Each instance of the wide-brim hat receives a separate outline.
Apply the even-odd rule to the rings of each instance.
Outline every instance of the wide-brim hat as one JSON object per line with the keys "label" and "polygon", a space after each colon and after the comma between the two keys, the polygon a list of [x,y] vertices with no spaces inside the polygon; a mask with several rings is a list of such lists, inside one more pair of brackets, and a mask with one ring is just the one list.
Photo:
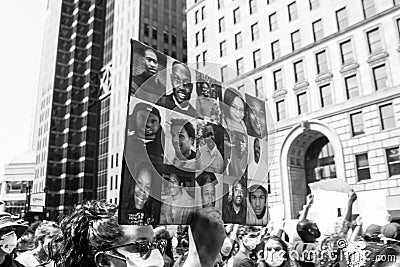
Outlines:
{"label": "wide-brim hat", "polygon": [[0,212],[0,229],[3,229],[9,227],[16,229],[14,230],[18,238],[20,238],[24,232],[25,232],[28,227],[24,225],[16,223],[12,218],[10,213],[5,212]]}

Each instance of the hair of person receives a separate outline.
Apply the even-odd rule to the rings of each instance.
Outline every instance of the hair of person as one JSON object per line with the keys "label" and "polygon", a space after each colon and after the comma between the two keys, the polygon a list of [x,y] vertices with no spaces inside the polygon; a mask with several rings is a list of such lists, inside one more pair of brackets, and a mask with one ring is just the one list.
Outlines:
{"label": "hair of person", "polygon": [[263,187],[265,186],[259,185],[253,185],[248,189],[248,194],[250,199],[251,197],[251,195],[256,191],[259,189],[261,189],[263,192],[266,198],[265,199],[266,202],[267,198],[267,194],[268,196],[267,190]]}
{"label": "hair of person", "polygon": [[191,74],[189,67],[185,64],[181,62],[177,61],[174,61],[172,64],[172,69],[174,66],[181,65],[185,68],[185,71],[186,69],[188,75],[189,75],[190,78]]}
{"label": "hair of person", "polygon": [[197,96],[203,96],[203,85],[206,84],[211,91],[211,85],[209,83],[205,82],[198,82],[196,85],[196,90]]}
{"label": "hair of person", "polygon": [[235,190],[236,185],[240,184],[241,185],[244,192],[243,192],[244,194],[246,190],[245,189],[246,186],[245,185],[243,180],[242,180],[243,178],[239,180],[235,183],[234,184],[232,187],[232,195],[233,197],[233,193]]}
{"label": "hair of person", "polygon": [[311,227],[311,226],[315,224],[313,221],[307,219],[303,219],[297,223],[296,230],[302,240],[308,239],[307,238],[307,236],[310,235],[308,231]]}
{"label": "hair of person", "polygon": [[52,230],[55,230],[57,232],[54,234],[61,233],[61,230],[57,223],[53,221],[45,221],[41,223],[40,223],[36,229],[35,232],[34,237],[35,241],[43,241],[45,237],[50,235],[52,232]]}
{"label": "hair of person", "polygon": [[195,130],[191,122],[190,123],[187,119],[175,118],[176,119],[171,119],[171,121],[170,126],[172,131],[172,127],[176,126],[184,128],[188,134],[189,138],[195,139]]}
{"label": "hair of person", "polygon": [[59,239],[59,247],[55,257],[55,262],[57,266],[72,267],[87,267],[96,266],[94,259],[95,253],[102,250],[110,247],[122,237],[122,230],[115,215],[117,210],[117,206],[113,204],[102,201],[92,200],[82,204],[80,207],[76,208],[72,214],[68,215],[61,221],[60,226],[62,233]]}
{"label": "hair of person", "polygon": [[279,243],[284,251],[285,252],[284,255],[283,255],[286,260],[289,260],[289,249],[287,243],[281,238],[275,235],[271,235],[266,238],[264,242],[265,245],[268,241],[269,240],[273,240],[279,242]]}
{"label": "hair of person", "polygon": [[196,178],[198,185],[202,187],[207,184],[211,184],[209,183],[216,185],[218,182],[214,173],[204,171]]}
{"label": "hair of person", "polygon": [[231,87],[230,87],[225,90],[223,101],[225,105],[226,104],[229,108],[230,107],[236,97],[239,97],[243,103],[244,105],[245,103],[245,102],[240,93],[235,89]]}
{"label": "hair of person", "polygon": [[145,48],[141,50],[141,56],[144,57],[145,57],[146,53],[146,51],[150,51],[156,55],[156,58],[158,58],[156,51],[149,47],[143,47]]}

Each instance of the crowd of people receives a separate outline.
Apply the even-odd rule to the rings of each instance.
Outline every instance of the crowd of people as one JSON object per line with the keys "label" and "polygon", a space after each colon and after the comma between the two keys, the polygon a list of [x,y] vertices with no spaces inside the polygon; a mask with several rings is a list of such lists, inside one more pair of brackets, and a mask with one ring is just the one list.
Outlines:
{"label": "crowd of people", "polygon": [[192,210],[188,227],[180,225],[171,233],[165,225],[154,228],[150,225],[122,225],[118,223],[117,205],[101,201],[90,201],[78,206],[75,210],[58,222],[44,220],[31,223],[15,222],[8,213],[0,212],[0,266],[24,266],[28,267],[45,266],[49,267],[58,266],[68,267],[73,266],[148,266],[185,267],[191,266],[230,267],[263,267],[366,266],[400,266],[400,225],[393,222],[382,226],[374,224],[367,226],[364,231],[360,216],[353,220],[352,208],[357,196],[353,191],[349,197],[345,213],[329,233],[321,233],[316,223],[307,218],[308,212],[314,201],[312,196],[308,197],[297,223],[295,236],[291,237],[285,232],[284,221],[282,225],[250,226],[235,224],[223,224],[221,213],[211,205]]}

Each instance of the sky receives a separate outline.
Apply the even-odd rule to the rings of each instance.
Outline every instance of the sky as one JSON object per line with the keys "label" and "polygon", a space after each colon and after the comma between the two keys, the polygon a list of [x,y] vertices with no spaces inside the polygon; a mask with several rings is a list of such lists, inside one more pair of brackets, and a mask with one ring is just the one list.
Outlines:
{"label": "sky", "polygon": [[0,175],[4,174],[4,165],[8,163],[31,147],[31,143],[38,85],[40,62],[47,0],[13,0],[11,1],[1,1],[0,16],[0,34],[1,38],[0,45],[0,77],[1,85],[0,89],[2,93],[0,97],[0,123],[1,127],[0,136]]}

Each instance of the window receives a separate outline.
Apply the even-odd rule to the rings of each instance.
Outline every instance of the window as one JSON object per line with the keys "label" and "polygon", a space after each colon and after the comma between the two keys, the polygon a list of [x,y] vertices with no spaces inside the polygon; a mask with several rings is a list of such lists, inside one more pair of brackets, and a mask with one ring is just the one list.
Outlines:
{"label": "window", "polygon": [[259,39],[259,32],[258,23],[256,23],[251,26],[251,31],[252,41]]}
{"label": "window", "polygon": [[218,9],[222,8],[224,5],[224,0],[217,0],[217,5]]}
{"label": "window", "polygon": [[357,173],[358,181],[367,180],[367,179],[371,179],[370,174],[368,158],[368,154],[366,153],[362,154],[356,155],[356,161]]}
{"label": "window", "polygon": [[224,41],[220,43],[220,57],[226,56],[226,41]]}
{"label": "window", "polygon": [[204,5],[201,9],[201,19],[204,20],[205,18],[205,7]]}
{"label": "window", "polygon": [[276,102],[276,106],[277,120],[278,121],[285,119],[286,119],[286,114],[285,101],[283,100]]}
{"label": "window", "polygon": [[350,115],[352,131],[353,136],[364,134],[364,128],[363,121],[362,112],[358,112]]}
{"label": "window", "polygon": [[256,68],[260,66],[261,66],[261,56],[260,49],[259,49],[253,52],[253,64],[254,68]]}
{"label": "window", "polygon": [[388,87],[387,86],[386,84],[387,80],[386,67],[384,64],[373,68],[373,73],[375,88],[377,90]]}
{"label": "window", "polygon": [[115,178],[115,188],[113,189],[118,189],[118,175],[116,175]]}
{"label": "window", "polygon": [[149,25],[145,23],[144,26],[144,36],[149,37]]}
{"label": "window", "polygon": [[316,54],[317,69],[317,73],[320,74],[328,71],[328,66],[327,64],[326,51],[324,50]]}
{"label": "window", "polygon": [[400,149],[399,147],[395,147],[395,148],[386,149],[387,165],[388,163],[389,175],[390,177],[395,175],[399,175],[400,173]]}
{"label": "window", "polygon": [[200,55],[197,55],[196,58],[196,68],[199,69],[200,65]]}
{"label": "window", "polygon": [[288,9],[289,21],[292,21],[297,19],[298,18],[296,2],[294,2],[288,5]]}
{"label": "window", "polygon": [[307,96],[306,92],[304,92],[297,95],[298,113],[299,114],[307,113],[308,111],[308,105]]}
{"label": "window", "polygon": [[242,39],[241,32],[240,32],[236,34],[235,35],[235,49],[238,49],[242,48]]}
{"label": "window", "polygon": [[206,28],[203,28],[202,31],[202,42],[204,43],[206,39],[205,34],[206,36]]}
{"label": "window", "polygon": [[239,8],[236,8],[233,12],[233,19],[235,25],[237,23],[240,22],[240,15]]}
{"label": "window", "polygon": [[319,0],[309,0],[310,8],[310,10],[314,10],[318,8],[320,5]]}
{"label": "window", "polygon": [[176,46],[176,37],[173,33],[172,36],[172,43],[171,41],[172,46]]}
{"label": "window", "polygon": [[382,130],[388,129],[395,128],[395,121],[393,107],[391,103],[387,104],[386,104],[379,107],[381,122]]}
{"label": "window", "polygon": [[198,46],[199,44],[199,37],[200,33],[198,31],[195,35],[195,45]]}
{"label": "window", "polygon": [[255,81],[256,96],[260,95],[259,94],[259,92],[263,92],[263,81],[262,77],[258,77],[260,78],[256,78]]}
{"label": "window", "polygon": [[110,179],[110,190],[114,189],[113,188],[113,176],[111,176]]}
{"label": "window", "polygon": [[276,41],[272,43],[271,44],[272,60],[274,60],[280,57],[280,49],[279,40]]}
{"label": "window", "polygon": [[332,94],[331,85],[329,84],[325,84],[327,85],[320,86],[320,90],[321,104],[322,107],[325,107],[332,104]]}
{"label": "window", "polygon": [[277,18],[277,17],[276,13],[272,13],[274,14],[269,15],[269,25],[270,31],[274,31],[278,29]]}
{"label": "window", "polygon": [[199,11],[197,11],[199,10],[195,11],[195,24],[199,23],[198,22]]}
{"label": "window", "polygon": [[352,44],[350,39],[341,43],[340,44],[341,60],[343,65],[344,64],[349,63],[354,61],[353,53],[352,48]]}
{"label": "window", "polygon": [[363,8],[364,18],[368,18],[374,15],[375,13],[375,11],[374,0],[362,0],[362,4]]}
{"label": "window", "polygon": [[267,0],[267,4],[271,4],[275,2],[275,0]]}
{"label": "window", "polygon": [[300,31],[298,30],[292,33],[291,34],[292,51],[298,50],[301,46]]}
{"label": "window", "polygon": [[158,29],[154,28],[152,30],[152,38],[155,40],[157,40],[157,34],[158,36],[157,30]]}
{"label": "window", "polygon": [[383,49],[382,44],[380,38],[379,28],[376,28],[367,32],[367,37],[368,41],[369,51],[370,53],[374,53],[382,50]]}
{"label": "window", "polygon": [[207,51],[203,51],[202,56],[203,62],[203,66],[207,65],[206,64],[207,58],[206,60]]}
{"label": "window", "polygon": [[228,77],[227,76],[227,66],[223,66],[222,68],[221,66],[221,82],[227,81]]}
{"label": "window", "polygon": [[296,82],[300,82],[305,80],[305,78],[303,62],[301,59],[300,61],[298,61],[293,64],[294,68],[295,83]]}
{"label": "window", "polygon": [[274,87],[274,89],[275,91],[283,89],[283,79],[282,70],[280,69],[273,71]]}
{"label": "window", "polygon": [[323,35],[322,20],[320,19],[312,23],[312,24],[313,31],[314,41],[317,41],[323,38]]}
{"label": "window", "polygon": [[219,25],[218,23],[219,27],[219,32],[221,32],[225,31],[225,22],[224,17],[223,17],[219,19]]}
{"label": "window", "polygon": [[244,73],[244,71],[243,58],[240,58],[236,60],[236,67],[237,75],[241,75],[239,74]]}
{"label": "window", "polygon": [[168,32],[164,32],[163,37],[164,35],[164,43],[168,44],[169,42],[169,37]]}
{"label": "window", "polygon": [[356,75],[353,75],[345,78],[345,83],[347,99],[350,99],[359,96],[358,85],[358,83]]}
{"label": "window", "polygon": [[256,6],[256,0],[249,0],[249,11],[250,15],[256,12],[257,11]]}
{"label": "window", "polygon": [[339,31],[345,29],[348,25],[347,14],[346,9],[344,6],[343,8],[336,11],[336,15],[337,25]]}

